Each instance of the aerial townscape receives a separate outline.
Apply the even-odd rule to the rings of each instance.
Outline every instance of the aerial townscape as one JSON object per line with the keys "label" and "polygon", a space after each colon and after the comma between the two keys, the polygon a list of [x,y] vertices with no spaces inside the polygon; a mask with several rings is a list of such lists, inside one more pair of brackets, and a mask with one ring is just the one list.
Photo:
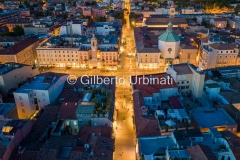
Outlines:
{"label": "aerial townscape", "polygon": [[0,0],[0,160],[240,160],[240,0]]}

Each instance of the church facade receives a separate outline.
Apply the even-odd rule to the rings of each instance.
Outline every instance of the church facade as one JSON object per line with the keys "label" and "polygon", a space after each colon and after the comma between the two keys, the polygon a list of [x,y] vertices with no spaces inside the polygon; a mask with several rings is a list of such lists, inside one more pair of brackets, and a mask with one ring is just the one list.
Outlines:
{"label": "church facade", "polygon": [[140,39],[142,38],[136,35],[141,34],[139,35],[144,34],[146,33],[137,33],[138,28],[135,31],[136,51],[138,66],[140,68],[150,68],[148,69],[155,68],[162,68],[160,67],[166,68],[171,64],[175,64],[179,63],[180,43],[180,37],[174,33],[173,29],[173,25],[170,21],[168,24],[167,30],[162,34],[158,37],[157,41],[150,40],[146,40],[146,38]]}

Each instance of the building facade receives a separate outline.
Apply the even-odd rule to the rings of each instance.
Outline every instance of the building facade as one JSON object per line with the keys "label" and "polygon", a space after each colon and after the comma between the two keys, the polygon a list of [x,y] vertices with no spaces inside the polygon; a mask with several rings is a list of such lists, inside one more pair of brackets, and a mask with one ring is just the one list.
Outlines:
{"label": "building facade", "polygon": [[200,58],[202,61],[202,69],[206,69],[218,67],[228,66],[237,65],[239,60],[238,56],[239,52],[239,50],[236,44],[226,43],[222,43],[221,38],[217,36],[212,36],[214,37],[207,37],[201,40],[201,53]]}
{"label": "building facade", "polygon": [[[39,65],[44,66],[69,67],[78,68],[102,68],[106,67],[109,69],[116,69],[118,62],[118,37],[110,36],[111,35],[105,36],[96,36],[96,38],[94,34],[91,36],[74,36],[76,37],[68,36],[59,36],[53,37],[53,39],[39,47],[37,50]],[[54,43],[56,39],[63,41],[61,42],[67,44],[64,46],[58,46],[59,44]]]}
{"label": "building facade", "polygon": [[68,76],[67,75],[51,73],[48,73],[44,75],[38,75],[30,82],[25,84],[14,92],[14,97],[18,113],[19,118],[22,119],[27,119],[31,117],[35,112],[37,110],[43,109],[46,106],[53,103],[55,101],[62,91],[65,82]]}
{"label": "building facade", "polygon": [[27,80],[27,79],[36,75],[40,73],[39,72],[38,68],[32,68],[32,66],[15,63],[7,63],[3,64],[0,64],[0,74],[1,72],[0,79],[0,85],[1,93],[6,93],[11,89],[17,89],[21,83]]}
{"label": "building facade", "polygon": [[29,37],[15,44],[14,45],[2,50],[0,50],[0,60],[2,63],[13,62],[29,65],[36,65],[37,59],[36,48],[38,47],[39,43],[38,39],[31,37]]}

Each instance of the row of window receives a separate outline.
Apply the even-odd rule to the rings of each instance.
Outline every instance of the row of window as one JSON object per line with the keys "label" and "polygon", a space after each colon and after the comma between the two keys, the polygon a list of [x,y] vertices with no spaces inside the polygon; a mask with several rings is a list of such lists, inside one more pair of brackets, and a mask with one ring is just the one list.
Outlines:
{"label": "row of window", "polygon": [[[152,61],[151,57],[149,61],[149,62],[153,62],[157,63],[157,59],[156,59]],[[140,62],[143,62],[143,59],[140,59]],[[148,59],[145,59],[145,62],[148,62]]]}
{"label": "row of window", "polygon": [[[51,61],[49,60],[54,61],[54,59],[48,59],[42,58],[44,59],[39,58],[39,61]],[[109,60],[107,57],[106,59],[102,59],[102,61],[106,61],[104,60],[109,61],[107,60],[111,61],[116,59],[110,57]],[[63,59],[63,61],[71,61],[71,59]],[[80,60],[81,61],[84,59],[84,61],[87,61],[87,58],[82,58]],[[62,61],[62,59],[57,60],[59,59],[55,59],[55,61]],[[76,60],[72,59],[72,61],[79,61],[78,59],[74,59]]]}
{"label": "row of window", "polygon": [[179,90],[184,89],[189,89],[189,86],[179,86],[178,88]]}
{"label": "row of window", "polygon": [[[219,56],[219,58],[222,58],[223,57],[224,59],[224,56]],[[229,57],[228,56],[225,56],[225,58],[228,58]],[[236,56],[233,56],[234,59]],[[229,58],[232,58],[231,57],[230,55]]]}
{"label": "row of window", "polygon": [[[230,53],[235,53],[235,51],[225,51],[225,53]],[[223,51],[217,51],[217,53],[224,53]]]}
{"label": "row of window", "polygon": [[77,53],[79,51],[50,51],[38,50],[38,53]]}
{"label": "row of window", "polygon": [[[227,62],[226,58],[225,60],[221,60],[220,58],[219,63],[225,62],[223,63],[227,63]],[[235,60],[227,60],[230,62],[235,63]]]}
{"label": "row of window", "polygon": [[189,83],[189,81],[180,81],[182,82],[177,82],[177,84],[184,84],[186,83],[184,82]]}

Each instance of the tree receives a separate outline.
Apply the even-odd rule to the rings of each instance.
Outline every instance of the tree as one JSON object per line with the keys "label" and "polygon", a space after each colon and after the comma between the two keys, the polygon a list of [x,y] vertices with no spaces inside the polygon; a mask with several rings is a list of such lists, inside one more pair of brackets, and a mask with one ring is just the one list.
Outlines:
{"label": "tree", "polygon": [[17,25],[17,26],[14,27],[13,30],[16,35],[20,35],[19,36],[24,34],[24,31],[22,27]]}
{"label": "tree", "polygon": [[100,107],[100,104],[97,98],[94,98],[90,101],[94,103],[95,103],[96,107],[96,108]]}

